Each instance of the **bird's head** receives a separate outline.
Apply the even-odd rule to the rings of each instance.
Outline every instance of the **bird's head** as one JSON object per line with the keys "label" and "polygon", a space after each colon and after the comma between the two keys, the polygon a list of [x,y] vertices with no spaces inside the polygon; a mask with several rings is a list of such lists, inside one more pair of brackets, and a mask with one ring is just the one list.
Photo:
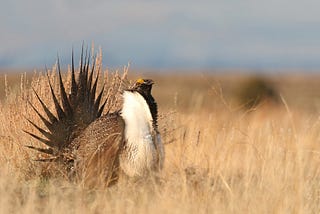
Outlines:
{"label": "bird's head", "polygon": [[151,93],[152,86],[154,83],[154,81],[150,79],[143,79],[141,78],[137,80],[134,85],[132,89],[133,90],[137,91],[141,94],[146,95],[150,95]]}

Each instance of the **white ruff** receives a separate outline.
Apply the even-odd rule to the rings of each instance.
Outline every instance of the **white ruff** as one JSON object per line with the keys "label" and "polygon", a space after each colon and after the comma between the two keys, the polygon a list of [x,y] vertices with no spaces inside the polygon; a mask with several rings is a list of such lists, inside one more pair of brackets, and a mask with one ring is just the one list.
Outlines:
{"label": "white ruff", "polygon": [[125,122],[125,136],[127,144],[127,148],[130,150],[127,158],[123,158],[120,162],[122,169],[130,176],[137,176],[142,175],[145,171],[149,170],[153,167],[155,159],[155,149],[152,138],[152,116],[148,105],[145,99],[138,92],[124,91],[123,96],[124,101],[122,110],[121,115]]}

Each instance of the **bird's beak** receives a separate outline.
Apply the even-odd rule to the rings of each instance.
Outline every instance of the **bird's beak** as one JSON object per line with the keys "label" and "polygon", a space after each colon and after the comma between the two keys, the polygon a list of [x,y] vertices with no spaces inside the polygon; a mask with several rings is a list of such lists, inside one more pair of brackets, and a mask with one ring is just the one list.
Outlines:
{"label": "bird's beak", "polygon": [[154,83],[154,81],[150,79],[146,79],[148,80],[145,80],[145,84],[149,85],[153,85]]}

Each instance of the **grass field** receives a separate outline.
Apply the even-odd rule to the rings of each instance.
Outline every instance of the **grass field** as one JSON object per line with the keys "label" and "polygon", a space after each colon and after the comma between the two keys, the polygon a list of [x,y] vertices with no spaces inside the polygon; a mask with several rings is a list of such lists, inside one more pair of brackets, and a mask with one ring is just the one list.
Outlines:
{"label": "grass field", "polygon": [[46,101],[51,102],[46,81],[43,75],[34,72],[24,75],[12,74],[5,77],[1,74],[0,83],[0,213],[199,213],[320,213],[320,91],[320,77],[316,76],[285,75],[264,77],[276,90],[279,95],[278,102],[266,101],[251,109],[247,109],[239,102],[238,95],[242,88],[251,77],[249,75],[195,74],[182,75],[182,74],[129,73],[129,79],[133,80],[140,75],[155,79],[153,92],[159,106],[160,120],[160,127],[165,145],[166,155],[165,165],[159,181],[149,180],[134,182],[121,182],[107,189],[87,189],[78,184],[72,183],[59,176],[45,177],[45,170],[50,171],[50,165],[46,166],[31,160],[37,157],[36,153],[28,149],[23,145],[38,144],[21,130],[33,130],[24,117],[39,121],[27,102],[28,99],[35,103],[34,95],[29,88],[31,84]]}

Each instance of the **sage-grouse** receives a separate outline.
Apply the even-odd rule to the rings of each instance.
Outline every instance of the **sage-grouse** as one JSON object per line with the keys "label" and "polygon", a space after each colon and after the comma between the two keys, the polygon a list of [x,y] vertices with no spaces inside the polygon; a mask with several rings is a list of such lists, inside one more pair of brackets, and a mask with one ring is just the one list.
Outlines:
{"label": "sage-grouse", "polygon": [[47,117],[45,117],[30,103],[32,107],[46,127],[45,129],[28,120],[44,137],[41,137],[28,131],[24,131],[49,147],[47,148],[28,147],[47,154],[50,158],[39,159],[39,161],[49,161],[63,163],[69,175],[89,184],[102,183],[108,185],[117,181],[120,172],[130,177],[141,177],[162,168],[164,157],[164,151],[157,125],[157,105],[151,93],[153,81],[149,79],[138,79],[132,87],[122,92],[123,103],[121,109],[115,112],[102,115],[103,110],[107,100],[102,101],[103,88],[96,98],[96,92],[99,74],[94,75],[95,64],[90,65],[89,57],[83,58],[82,52],[77,81],[74,65],[73,53],[71,68],[71,93],[67,95],[61,75],[59,60],[57,65],[60,89],[60,103],[48,78],[51,93],[55,108],[56,114],[52,113],[34,90],[35,94],[39,101]]}

